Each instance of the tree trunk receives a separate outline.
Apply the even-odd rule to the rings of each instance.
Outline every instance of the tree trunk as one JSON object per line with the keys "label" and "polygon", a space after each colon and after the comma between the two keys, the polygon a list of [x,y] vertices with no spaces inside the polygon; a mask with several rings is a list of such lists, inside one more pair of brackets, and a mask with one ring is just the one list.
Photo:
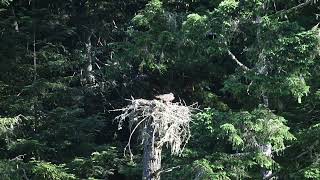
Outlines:
{"label": "tree trunk", "polygon": [[159,142],[158,144],[159,139],[158,135],[155,132],[156,128],[150,124],[147,124],[147,128],[146,133],[147,131],[146,137],[144,140],[144,145],[143,166],[143,175],[142,179],[145,180],[160,180],[161,159],[161,155],[162,147],[160,147]]}
{"label": "tree trunk", "polygon": [[[268,64],[267,60],[264,55],[264,51],[262,46],[262,48],[258,58],[258,74],[264,76],[268,76]],[[272,158],[272,145],[270,144],[260,144],[259,150],[266,156]],[[265,91],[263,89],[261,94],[262,102],[262,103],[265,108],[269,108],[269,98]],[[260,39],[260,28],[261,18],[259,15],[256,20],[257,25],[258,24],[257,35],[258,47],[262,43]],[[262,175],[263,179],[267,178],[268,177],[272,174],[272,171],[264,168],[262,170]]]}
{"label": "tree trunk", "polygon": [[93,84],[95,81],[95,77],[93,73],[93,58],[92,45],[91,41],[92,33],[90,33],[87,38],[85,46],[86,50],[86,66],[85,73],[86,83],[89,84]]}
{"label": "tree trunk", "polygon": [[12,10],[12,14],[14,18],[13,26],[16,32],[19,32],[19,26],[17,18],[15,14],[14,7],[12,7],[11,10]]}
{"label": "tree trunk", "polygon": [[[260,144],[260,151],[266,156],[271,158],[272,156],[272,148],[271,144]],[[262,75],[267,76],[268,74],[266,60],[263,59],[261,64],[259,68],[259,73]],[[263,90],[261,97],[262,95],[262,99],[263,105],[265,108],[269,108],[269,98]],[[270,176],[272,173],[272,171],[271,170],[263,169],[262,172],[263,179]]]}

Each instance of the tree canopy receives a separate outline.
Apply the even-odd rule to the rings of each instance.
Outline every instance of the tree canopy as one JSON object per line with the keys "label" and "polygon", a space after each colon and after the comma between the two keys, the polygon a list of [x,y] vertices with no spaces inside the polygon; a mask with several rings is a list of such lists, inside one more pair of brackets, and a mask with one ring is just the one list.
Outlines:
{"label": "tree canopy", "polygon": [[[176,97],[174,101],[186,105],[197,103],[187,134],[190,138],[178,156],[171,156],[171,148],[165,148],[162,153],[161,178],[170,180],[245,179],[320,179],[320,35],[319,22],[320,2],[315,0],[132,0],[0,0],[0,179],[10,180],[127,179],[141,179],[143,171],[143,146],[140,142],[144,134],[132,133],[131,124],[124,120],[120,131],[116,119],[121,114],[115,110],[128,107],[128,98],[153,100],[156,95],[172,92]],[[132,157],[123,153],[130,136]],[[167,117],[166,121],[175,124],[174,119]],[[167,110],[180,114],[173,108]],[[132,122],[137,120],[130,116]]]}

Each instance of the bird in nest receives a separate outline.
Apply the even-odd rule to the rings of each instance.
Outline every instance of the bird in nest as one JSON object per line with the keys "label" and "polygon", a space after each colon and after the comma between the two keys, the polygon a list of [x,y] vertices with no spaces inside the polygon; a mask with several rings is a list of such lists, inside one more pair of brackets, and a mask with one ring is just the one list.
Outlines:
{"label": "bird in nest", "polygon": [[156,98],[163,101],[167,103],[168,102],[172,102],[175,98],[173,93],[167,93],[169,94],[164,94],[155,96],[155,98]]}

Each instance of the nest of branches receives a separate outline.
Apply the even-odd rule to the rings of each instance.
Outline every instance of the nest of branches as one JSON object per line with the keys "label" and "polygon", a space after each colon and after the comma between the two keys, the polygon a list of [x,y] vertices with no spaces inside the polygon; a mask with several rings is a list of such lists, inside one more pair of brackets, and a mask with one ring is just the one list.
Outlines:
{"label": "nest of branches", "polygon": [[[141,132],[142,143],[152,138],[153,146],[155,143],[157,147],[161,147],[165,145],[171,149],[171,154],[178,155],[182,152],[191,135],[189,122],[190,124],[192,117],[193,106],[187,106],[181,102],[174,103],[157,100],[131,99],[129,105],[124,108],[117,110],[123,113],[115,118],[119,121],[119,129],[123,128],[123,122],[128,120],[131,132],[128,143],[125,150],[129,150],[130,155],[132,156],[130,145],[131,139],[133,134],[137,131]],[[152,130],[152,135],[150,132],[150,127]]]}

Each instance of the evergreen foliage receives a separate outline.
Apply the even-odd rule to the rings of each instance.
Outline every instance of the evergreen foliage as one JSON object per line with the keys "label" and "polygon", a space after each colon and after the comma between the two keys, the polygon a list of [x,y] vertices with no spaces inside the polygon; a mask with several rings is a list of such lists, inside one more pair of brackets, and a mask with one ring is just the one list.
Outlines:
{"label": "evergreen foliage", "polygon": [[[281,179],[320,179],[320,38],[319,22],[320,0],[287,1],[281,0],[161,0],[66,0],[0,0],[0,179],[7,180],[33,179],[46,180],[85,179],[142,179],[142,147],[137,136],[133,134],[131,145],[134,156],[132,161],[122,154],[131,132],[125,121],[121,131],[114,120],[119,114],[114,110],[127,106],[130,97],[152,99],[155,95],[172,92],[177,96],[176,100],[188,104],[199,103],[198,112],[192,119],[190,140],[179,157],[170,157],[170,149],[165,150],[162,157],[163,171],[161,179],[257,179],[277,177]],[[266,171],[272,172],[272,177],[263,177]],[[164,171],[173,167],[172,171]]]}

